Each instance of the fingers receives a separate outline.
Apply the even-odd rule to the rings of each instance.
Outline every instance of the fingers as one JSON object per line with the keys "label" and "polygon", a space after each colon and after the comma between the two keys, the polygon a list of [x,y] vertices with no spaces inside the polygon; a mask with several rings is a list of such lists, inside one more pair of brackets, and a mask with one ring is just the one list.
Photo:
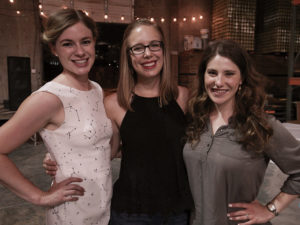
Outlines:
{"label": "fingers", "polygon": [[70,177],[66,179],[61,182],[61,183],[68,184],[75,182],[80,182],[84,181],[80,178],[76,177]]}
{"label": "fingers", "polygon": [[76,201],[79,200],[79,196],[83,196],[85,191],[81,186],[74,184],[67,184],[69,185],[65,186],[66,190],[64,192],[64,196],[63,201],[66,202]]}
{"label": "fingers", "polygon": [[248,205],[249,207],[249,203],[230,203],[228,206],[231,208],[247,208]]}
{"label": "fingers", "polygon": [[58,183],[59,186],[65,186],[66,188],[66,190],[72,190],[80,192],[78,193],[83,193],[85,192],[84,188],[77,184],[74,184],[74,182],[82,182],[82,179],[81,178],[71,177],[70,178],[66,178],[68,179],[61,181],[63,182]]}
{"label": "fingers", "polygon": [[56,162],[51,160],[52,159],[47,156],[48,155],[50,154],[48,152],[47,154],[43,161],[43,167],[44,167],[46,171],[46,175],[47,174],[53,177],[56,175],[57,168],[57,164]]}
{"label": "fingers", "polygon": [[245,215],[235,216],[230,216],[229,219],[230,220],[234,221],[239,220],[244,220],[242,221],[250,220],[250,218],[248,214],[243,214]]}

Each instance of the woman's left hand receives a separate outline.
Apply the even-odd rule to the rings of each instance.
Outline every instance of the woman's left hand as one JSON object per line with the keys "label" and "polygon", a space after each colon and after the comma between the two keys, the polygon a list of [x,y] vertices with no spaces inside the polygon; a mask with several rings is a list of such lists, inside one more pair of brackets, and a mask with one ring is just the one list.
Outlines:
{"label": "woman's left hand", "polygon": [[233,203],[229,204],[230,209],[231,208],[242,208],[244,209],[238,211],[232,212],[227,214],[229,220],[237,221],[242,220],[242,221],[246,221],[248,222],[239,223],[239,225],[243,225],[260,224],[265,223],[271,220],[275,215],[269,211],[268,210],[268,209],[256,200],[250,203]]}

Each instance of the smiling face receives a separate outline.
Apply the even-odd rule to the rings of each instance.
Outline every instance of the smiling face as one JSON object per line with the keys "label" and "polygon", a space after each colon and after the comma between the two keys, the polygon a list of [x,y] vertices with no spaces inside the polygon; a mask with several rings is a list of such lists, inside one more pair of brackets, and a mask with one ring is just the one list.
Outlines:
{"label": "smiling face", "polygon": [[242,77],[238,66],[234,63],[228,58],[220,56],[221,55],[217,55],[211,59],[208,63],[206,69],[204,77],[204,81],[205,89],[208,95],[211,100],[218,108],[223,107],[228,107],[232,110],[235,103],[235,96],[239,88],[242,83]]}
{"label": "smiling face", "polygon": [[[129,51],[130,56],[133,67],[137,75],[137,79],[144,79],[160,77],[160,75],[163,65],[163,49],[156,51],[152,51],[147,47],[144,53],[136,55]],[[153,26],[142,25],[133,29],[131,33],[128,38],[128,46],[131,47],[140,44],[147,46],[154,41],[161,41],[161,37],[159,33]]]}
{"label": "smiling face", "polygon": [[63,73],[68,74],[74,76],[85,76],[87,77],[90,70],[94,62],[95,58],[95,42],[94,38],[90,29],[86,27],[83,23],[80,22],[73,25],[68,28],[60,35],[55,44],[51,46],[52,52],[59,57],[60,62],[63,67]]}

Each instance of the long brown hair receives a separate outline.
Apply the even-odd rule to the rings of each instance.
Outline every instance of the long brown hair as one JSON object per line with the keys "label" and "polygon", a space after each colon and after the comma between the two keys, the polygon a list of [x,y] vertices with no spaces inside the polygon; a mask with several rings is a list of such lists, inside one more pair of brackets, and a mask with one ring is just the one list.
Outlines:
{"label": "long brown hair", "polygon": [[268,123],[267,116],[264,111],[265,97],[266,97],[264,89],[265,77],[258,73],[254,67],[250,57],[246,51],[235,42],[230,40],[219,40],[210,43],[203,53],[203,57],[198,72],[198,88],[193,91],[188,105],[188,109],[190,118],[190,122],[187,129],[187,141],[194,145],[200,141],[200,136],[204,131],[210,114],[214,107],[213,103],[208,96],[204,87],[204,76],[207,65],[211,59],[218,55],[229,59],[238,66],[242,77],[242,82],[241,89],[237,92],[234,109],[234,114],[232,119],[232,123],[239,137],[239,141],[245,149],[257,152],[262,152],[268,142],[270,137],[273,133],[273,130]]}
{"label": "long brown hair", "polygon": [[151,26],[155,28],[161,36],[161,40],[163,43],[163,67],[161,72],[160,89],[160,101],[161,105],[166,105],[172,99],[176,99],[178,95],[178,90],[176,85],[175,80],[172,76],[170,66],[169,52],[167,44],[161,27],[147,19],[142,19],[137,20],[130,24],[129,24],[124,33],[120,59],[120,77],[117,90],[117,96],[120,106],[127,110],[132,110],[131,105],[131,98],[134,87],[137,81],[137,76],[135,71],[131,63],[131,59],[129,53],[129,47],[128,38],[134,29],[140,26]]}

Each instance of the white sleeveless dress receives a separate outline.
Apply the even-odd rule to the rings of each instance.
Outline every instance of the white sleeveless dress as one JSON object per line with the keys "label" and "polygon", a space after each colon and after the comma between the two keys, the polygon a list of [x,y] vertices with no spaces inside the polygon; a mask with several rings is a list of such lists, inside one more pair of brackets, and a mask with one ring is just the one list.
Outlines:
{"label": "white sleeveless dress", "polygon": [[112,193],[111,164],[110,160],[111,158],[110,139],[112,135],[112,127],[111,122],[106,115],[103,103],[103,95],[101,87],[97,83],[90,81],[93,88],[88,91],[81,91],[52,81],[47,83],[36,92],[42,91],[51,93],[57,96],[61,101],[63,105],[65,114],[65,121],[60,127],[53,131],[45,129],[41,129],[40,133],[45,145],[51,156],[58,163],[58,168],[55,180],[59,182],[71,176],[83,178],[83,182],[79,183],[85,190],[84,196],[80,196],[78,201],[74,202],[68,202],[52,208],[48,208],[46,219],[47,225],[107,225],[110,217],[110,204]]}

